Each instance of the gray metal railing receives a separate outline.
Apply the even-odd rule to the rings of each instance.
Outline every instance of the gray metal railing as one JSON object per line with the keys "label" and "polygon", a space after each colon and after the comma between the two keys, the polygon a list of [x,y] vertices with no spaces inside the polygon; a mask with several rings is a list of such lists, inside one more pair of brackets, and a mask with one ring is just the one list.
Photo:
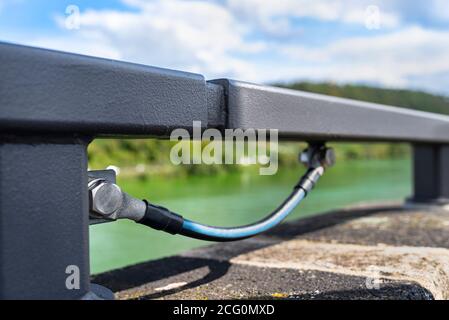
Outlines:
{"label": "gray metal railing", "polygon": [[[204,128],[279,129],[279,138],[287,140],[326,141],[373,141],[408,142],[414,146],[414,194],[409,201],[443,204],[449,199],[449,117],[441,115],[358,101],[258,85],[224,79],[207,81],[200,75],[22,46],[0,43],[0,298],[80,298],[88,296],[91,289],[89,280],[88,228],[89,222],[87,180],[87,146],[94,138],[143,136],[166,138],[174,128],[192,129],[193,121],[201,121]],[[80,274],[79,288],[70,290],[66,288],[67,266],[77,266]]]}

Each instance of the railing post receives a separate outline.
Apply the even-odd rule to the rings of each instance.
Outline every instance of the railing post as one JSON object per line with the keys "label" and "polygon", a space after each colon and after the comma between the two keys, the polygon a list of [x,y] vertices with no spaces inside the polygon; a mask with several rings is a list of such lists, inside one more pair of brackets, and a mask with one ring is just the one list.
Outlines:
{"label": "railing post", "polygon": [[413,158],[414,162],[413,166],[414,182],[414,192],[413,197],[409,201],[413,203],[434,204],[440,205],[449,204],[449,145],[445,144],[415,144],[413,147]]}
{"label": "railing post", "polygon": [[88,207],[86,141],[74,138],[46,138],[0,136],[0,285],[0,299],[77,299],[89,296],[90,288],[89,280]]}

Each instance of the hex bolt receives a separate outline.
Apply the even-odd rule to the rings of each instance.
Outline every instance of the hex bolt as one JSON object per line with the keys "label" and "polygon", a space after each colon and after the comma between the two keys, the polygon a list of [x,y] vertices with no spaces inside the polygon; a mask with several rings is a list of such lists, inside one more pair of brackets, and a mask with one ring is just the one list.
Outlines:
{"label": "hex bolt", "polygon": [[91,210],[101,215],[106,216],[112,215],[115,212],[122,206],[123,198],[122,192],[120,188],[115,184],[108,182],[100,182],[92,187],[90,190],[91,200]]}

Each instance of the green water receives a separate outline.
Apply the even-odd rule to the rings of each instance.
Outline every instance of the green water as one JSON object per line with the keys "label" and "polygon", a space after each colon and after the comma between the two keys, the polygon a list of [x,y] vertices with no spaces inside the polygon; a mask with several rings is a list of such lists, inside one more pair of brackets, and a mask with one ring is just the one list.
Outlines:
{"label": "green water", "polygon": [[[256,171],[250,171],[239,174],[229,174],[221,176],[172,179],[155,178],[147,181],[118,179],[120,186],[127,192],[137,197],[144,198],[167,207],[176,212],[182,213],[185,217],[205,223],[222,226],[230,226],[251,223],[273,210],[288,194],[304,169],[300,168],[296,171],[280,169],[275,176],[259,176]],[[375,201],[405,198],[411,191],[411,164],[409,160],[371,160],[369,161],[345,161],[330,169],[320,181],[317,187],[297,209],[287,219],[293,219],[303,217],[363,201]],[[170,235],[156,231],[129,221],[121,221],[90,227],[91,259],[91,272],[96,273],[144,261],[174,254],[196,247],[209,244],[208,242]]]}

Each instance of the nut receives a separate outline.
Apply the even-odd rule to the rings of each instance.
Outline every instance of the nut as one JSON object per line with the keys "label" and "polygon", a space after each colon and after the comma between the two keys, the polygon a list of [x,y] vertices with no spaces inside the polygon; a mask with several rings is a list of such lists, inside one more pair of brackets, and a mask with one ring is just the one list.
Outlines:
{"label": "nut", "polygon": [[122,206],[123,198],[122,192],[120,188],[115,184],[108,182],[102,182],[90,188],[91,202],[91,210],[103,216],[110,216],[115,212]]}

